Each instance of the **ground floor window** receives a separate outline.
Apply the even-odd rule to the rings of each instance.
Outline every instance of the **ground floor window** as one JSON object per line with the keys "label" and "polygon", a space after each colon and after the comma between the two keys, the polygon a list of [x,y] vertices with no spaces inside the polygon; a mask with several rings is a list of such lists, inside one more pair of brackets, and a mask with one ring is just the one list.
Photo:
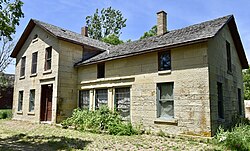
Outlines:
{"label": "ground floor window", "polygon": [[242,115],[242,106],[241,93],[241,89],[238,89],[238,101],[239,111],[239,115]]}
{"label": "ground floor window", "polygon": [[35,102],[34,104],[35,100],[35,90],[33,89],[34,90],[30,90],[30,94],[29,103],[29,112],[33,112],[34,110]]}
{"label": "ground floor window", "polygon": [[173,92],[174,84],[173,82],[169,82],[167,83],[158,83],[157,86],[157,116],[158,118],[169,119],[174,118],[174,101]]}
{"label": "ground floor window", "polygon": [[81,90],[83,91],[79,91],[79,106],[80,108],[84,108],[88,109],[89,107],[89,101],[90,103],[89,96],[89,91],[87,90]]}
{"label": "ground floor window", "polygon": [[96,92],[95,95],[95,107],[97,110],[100,106],[104,105],[108,105],[108,90],[106,89],[98,89],[94,92]]}
{"label": "ground floor window", "polygon": [[23,91],[19,91],[18,102],[18,111],[22,111],[23,103]]}
{"label": "ground floor window", "polygon": [[116,88],[115,91],[115,105],[116,109],[120,114],[123,118],[125,120],[130,120],[130,88]]}
{"label": "ground floor window", "polygon": [[222,119],[224,119],[224,106],[223,103],[224,105],[223,100],[223,90],[222,83],[218,82],[217,83],[217,89],[218,103],[218,117]]}

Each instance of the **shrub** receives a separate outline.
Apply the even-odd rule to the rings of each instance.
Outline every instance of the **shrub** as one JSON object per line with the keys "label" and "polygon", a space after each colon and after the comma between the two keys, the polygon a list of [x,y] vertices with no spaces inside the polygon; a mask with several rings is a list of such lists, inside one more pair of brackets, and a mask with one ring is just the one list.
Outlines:
{"label": "shrub", "polygon": [[12,110],[7,110],[9,109],[5,110],[7,109],[3,110],[0,110],[0,119],[2,119],[11,118],[12,116]]}
{"label": "shrub", "polygon": [[108,107],[107,106],[103,106],[98,109],[100,110],[92,111],[91,111],[83,109],[75,109],[73,112],[72,116],[68,118],[62,122],[63,127],[66,128],[72,125],[75,129],[83,131],[88,131],[96,133],[107,133],[113,135],[132,135],[140,133],[137,129],[133,128],[132,124],[130,123],[123,122],[121,117],[118,112],[114,111],[110,111]]}
{"label": "shrub", "polygon": [[217,143],[222,144],[222,145],[234,150],[240,150],[245,151],[250,150],[250,125],[240,124],[238,124],[238,125],[231,129],[231,131],[227,130],[226,132],[224,129],[220,127],[217,133],[216,138]]}

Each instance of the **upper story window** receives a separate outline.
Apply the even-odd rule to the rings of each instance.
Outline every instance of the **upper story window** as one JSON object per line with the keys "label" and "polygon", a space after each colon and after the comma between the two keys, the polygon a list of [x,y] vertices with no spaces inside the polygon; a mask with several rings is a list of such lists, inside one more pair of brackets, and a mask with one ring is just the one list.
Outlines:
{"label": "upper story window", "polygon": [[48,70],[52,69],[51,68],[52,56],[52,47],[48,47],[47,49],[46,47],[45,61],[45,71]]}
{"label": "upper story window", "polygon": [[231,57],[231,53],[230,44],[227,40],[226,42],[226,46],[227,56],[227,70],[230,72],[232,72],[232,68]]}
{"label": "upper story window", "polygon": [[21,65],[20,74],[21,77],[25,75],[25,67],[26,61],[26,57],[24,57],[26,56],[22,57],[21,61]]}
{"label": "upper story window", "polygon": [[163,52],[159,52],[158,55],[158,71],[171,70],[171,58],[170,51],[165,51]]}
{"label": "upper story window", "polygon": [[33,54],[32,52],[32,61],[31,74],[33,74],[37,72],[37,62],[38,52],[34,52]]}
{"label": "upper story window", "polygon": [[99,63],[101,64],[97,64],[97,78],[104,78],[105,76],[105,63]]}

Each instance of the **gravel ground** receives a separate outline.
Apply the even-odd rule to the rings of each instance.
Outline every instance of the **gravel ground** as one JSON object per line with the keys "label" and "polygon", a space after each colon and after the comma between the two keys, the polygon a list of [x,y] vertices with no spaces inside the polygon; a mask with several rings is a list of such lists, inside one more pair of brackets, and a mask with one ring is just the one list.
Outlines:
{"label": "gravel ground", "polygon": [[147,151],[162,150],[192,150],[196,151],[201,150],[221,150],[219,146],[212,144],[211,141],[207,141],[204,139],[193,139],[186,137],[163,137],[154,135],[150,135],[122,136],[114,136],[102,134],[96,134],[85,132],[81,132],[73,130],[68,129],[64,129],[55,126],[42,124],[36,124],[27,122],[10,120],[0,120],[0,150],[22,150],[26,151],[37,150],[41,151],[46,150],[46,151],[55,150],[97,150],[95,151],[104,150],[122,150],[126,151],[135,150]]}

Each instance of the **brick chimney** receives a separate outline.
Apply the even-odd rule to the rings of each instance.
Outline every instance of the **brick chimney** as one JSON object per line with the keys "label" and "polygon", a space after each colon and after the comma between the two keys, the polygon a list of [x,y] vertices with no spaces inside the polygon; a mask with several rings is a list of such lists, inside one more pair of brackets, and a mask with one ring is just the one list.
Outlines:
{"label": "brick chimney", "polygon": [[161,35],[165,34],[167,31],[167,17],[166,19],[167,13],[164,11],[159,11],[157,14],[157,34],[158,36]]}
{"label": "brick chimney", "polygon": [[89,27],[85,26],[81,28],[81,35],[87,37],[88,37],[88,28]]}

